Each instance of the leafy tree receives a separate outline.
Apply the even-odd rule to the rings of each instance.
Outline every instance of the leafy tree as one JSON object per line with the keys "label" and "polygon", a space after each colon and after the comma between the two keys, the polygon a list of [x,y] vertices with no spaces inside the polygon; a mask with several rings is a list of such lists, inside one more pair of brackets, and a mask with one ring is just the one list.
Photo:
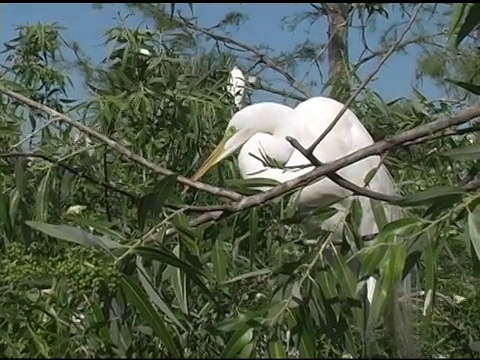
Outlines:
{"label": "leafy tree", "polygon": [[[248,60],[223,47],[209,48],[198,34],[226,43],[230,41],[175,12],[176,5],[126,4],[155,22],[154,29],[115,27],[106,32],[106,42],[113,45],[110,55],[99,64],[92,64],[78,46],[63,39],[58,24],[39,24],[19,27],[17,37],[5,45],[7,60],[1,81],[2,103],[0,155],[0,216],[2,304],[0,350],[8,356],[75,357],[282,357],[359,356],[368,354],[366,343],[374,342],[380,352],[391,355],[402,349],[391,349],[379,316],[365,316],[358,285],[377,268],[385,282],[382,289],[390,298],[402,273],[418,261],[422,293],[417,320],[423,355],[432,356],[434,352],[472,355],[479,334],[474,321],[458,310],[462,303],[440,293],[449,288],[438,264],[467,281],[469,296],[462,301],[477,309],[476,279],[464,267],[468,261],[476,270],[479,255],[478,222],[478,197],[476,173],[477,148],[453,130],[426,143],[425,138],[393,148],[385,159],[405,194],[402,204],[410,208],[407,218],[384,226],[377,237],[378,247],[362,247],[352,256],[361,262],[358,274],[348,264],[360,214],[354,206],[346,219],[349,231],[332,260],[323,256],[324,247],[332,246],[328,232],[310,239],[296,221],[294,197],[288,194],[274,201],[239,211],[217,210],[224,204],[213,191],[184,191],[185,182],[177,174],[191,176],[206,152],[220,140],[234,108],[226,90],[230,68],[237,62],[254,63],[261,54],[265,66],[287,78],[299,98],[307,94],[288,71],[288,53],[276,57],[256,48]],[[417,91],[413,99],[400,99],[387,103],[368,86],[352,106],[377,140],[428,124],[436,117],[449,116],[458,110],[445,101],[430,100]],[[332,86],[331,95],[344,100],[353,92],[359,79],[348,52],[348,33],[355,23],[342,21],[354,15],[367,24],[398,8],[388,4],[328,4],[312,4],[312,18],[328,17],[331,33],[338,31],[336,40],[327,45],[330,78],[340,79]],[[252,182],[241,180],[234,159],[222,164],[204,180],[246,195],[254,193]],[[74,51],[90,94],[83,102],[68,98],[68,64],[64,60],[66,51]],[[461,13],[452,32],[458,39],[476,27],[469,24],[478,7],[458,5],[455,13]],[[440,343],[453,326],[458,345]],[[230,14],[218,29],[241,20],[241,15]],[[472,256],[457,267],[456,255],[470,251]],[[448,326],[434,324],[446,309]],[[332,215],[330,209],[319,209],[316,220]],[[405,254],[397,268],[389,266],[398,254]],[[264,86],[268,79],[258,74],[258,86]],[[306,56],[309,44],[303,44],[299,55]],[[412,9],[406,5],[399,10],[409,14]],[[403,42],[393,50],[404,49],[409,45]],[[462,88],[474,93],[471,85]],[[384,50],[369,53],[384,55]]]}

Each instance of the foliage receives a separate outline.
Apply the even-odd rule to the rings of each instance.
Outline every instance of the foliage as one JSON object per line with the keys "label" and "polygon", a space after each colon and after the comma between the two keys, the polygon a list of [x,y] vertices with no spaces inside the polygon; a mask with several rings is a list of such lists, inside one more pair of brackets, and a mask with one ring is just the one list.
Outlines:
{"label": "foliage", "polygon": [[[386,160],[406,197],[409,213],[402,219],[385,225],[380,212],[376,216],[380,230],[373,247],[364,247],[357,231],[361,213],[355,201],[346,220],[345,243],[336,248],[329,233],[309,233],[295,223],[295,202],[292,196],[227,217],[219,222],[192,226],[196,213],[189,206],[214,205],[220,201],[214,196],[190,191],[185,194],[174,176],[159,177],[99,142],[79,135],[75,129],[2,95],[0,125],[0,203],[1,275],[0,350],[11,357],[289,357],[364,356],[371,342],[384,354],[393,355],[381,326],[381,314],[405,272],[418,262],[423,296],[417,297],[416,318],[424,353],[471,355],[480,334],[474,321],[478,307],[477,273],[480,254],[480,211],[478,193],[458,190],[459,174],[476,164],[479,152],[466,138],[447,137],[393,151]],[[118,26],[106,32],[106,44],[113,46],[109,56],[93,66],[76,47],[62,38],[60,25],[48,23],[18,27],[18,36],[5,45],[7,71],[2,74],[2,84],[75,119],[121,143],[140,156],[179,174],[190,176],[204,156],[220,140],[234,108],[225,90],[231,65],[236,59],[230,51],[206,50],[189,31],[179,25],[172,6],[158,6],[156,31]],[[400,99],[387,103],[369,88],[352,107],[377,140],[428,122],[433,118],[455,112],[449,103],[429,100],[418,91],[413,99]],[[205,177],[204,181],[251,194],[251,183],[241,180],[234,160],[226,161]],[[64,53],[72,49],[85,76],[90,97],[81,101],[68,98],[69,81]],[[455,20],[452,32],[458,44],[473,27],[469,15],[477,7],[467,5]],[[372,308],[367,314],[361,304],[365,296],[361,286],[367,277],[376,272],[381,276]],[[389,16],[382,4],[355,4],[355,11],[367,11],[368,17]],[[467,286],[453,290],[448,283],[453,275],[469,281]],[[329,209],[319,209],[312,219],[318,222],[335,214]],[[466,291],[463,303],[443,291]],[[456,348],[441,339],[446,334],[460,341]],[[352,271],[353,262],[358,263],[359,273]],[[141,54],[144,48],[152,55]]]}

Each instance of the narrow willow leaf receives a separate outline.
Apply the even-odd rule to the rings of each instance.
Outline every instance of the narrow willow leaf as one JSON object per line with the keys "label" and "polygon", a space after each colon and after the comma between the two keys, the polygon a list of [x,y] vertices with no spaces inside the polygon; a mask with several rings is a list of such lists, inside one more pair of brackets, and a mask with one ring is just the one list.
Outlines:
{"label": "narrow willow leaf", "polygon": [[370,199],[370,203],[373,214],[379,231],[382,231],[383,228],[388,222],[386,215],[385,210],[384,204],[380,201],[374,199]]}
{"label": "narrow willow leaf", "polygon": [[152,328],[158,337],[163,343],[169,352],[171,356],[180,357],[180,347],[175,340],[175,332],[172,328],[168,328],[159,314],[148,300],[147,296],[137,284],[132,280],[125,276],[121,276],[120,280],[123,290],[132,303],[136,306],[143,318]]}
{"label": "narrow willow leaf", "polygon": [[177,256],[170,252],[156,248],[142,246],[137,248],[133,251],[137,254],[141,256],[149,259],[158,261],[161,263],[167,264],[180,269],[184,271],[189,274],[198,278],[197,275],[203,276],[203,273],[191,265],[181,259]]}
{"label": "narrow willow leaf", "polygon": [[252,341],[253,337],[253,330],[249,325],[245,324],[238,329],[230,338],[220,356],[222,358],[234,358],[237,354],[241,352],[246,345]]}
{"label": "narrow willow leaf", "polygon": [[313,327],[312,318],[305,318],[302,322],[302,330],[300,334],[299,333],[300,343],[299,350],[300,354],[300,358],[307,358],[312,359],[316,358],[316,344],[315,331]]}
{"label": "narrow willow leaf", "polygon": [[238,356],[238,358],[242,359],[251,358],[252,353],[256,346],[256,342],[254,338],[253,340],[244,347],[240,352]]}
{"label": "narrow willow leaf", "polygon": [[148,295],[151,301],[169,318],[178,326],[185,331],[185,329],[178,319],[164,300],[160,294],[155,288],[152,278],[148,274],[142,263],[140,258],[137,256],[137,271],[139,279],[144,289]]}
{"label": "narrow willow leaf", "polygon": [[466,37],[475,29],[480,22],[480,4],[476,3],[472,3],[464,20],[464,21],[460,27],[457,34],[456,41],[456,46],[458,46],[463,40]]}
{"label": "narrow willow leaf", "polygon": [[26,194],[27,184],[27,180],[25,170],[25,162],[23,158],[18,158],[15,163],[14,171],[16,187],[21,197],[24,198]]}
{"label": "narrow willow leaf", "polygon": [[438,186],[440,187],[435,187],[413,194],[409,195],[405,197],[401,200],[397,202],[398,205],[405,206],[415,206],[428,204],[447,196],[456,195],[460,196],[464,195],[466,191],[462,189],[457,187],[445,186]]}
{"label": "narrow willow leaf", "polygon": [[39,354],[46,358],[49,358],[50,356],[48,351],[49,347],[46,341],[35,333],[31,328],[32,327],[28,326],[28,329],[36,348]]}
{"label": "narrow willow leaf", "polygon": [[[480,145],[468,145],[468,146],[451,149],[440,153],[441,156],[444,156],[452,158],[454,160],[475,160],[480,159]],[[480,85],[479,88],[480,90]]]}
{"label": "narrow willow leaf", "polygon": [[117,231],[111,228],[115,225],[106,221],[95,220],[84,218],[75,218],[74,221],[78,224],[86,227],[90,227],[103,234],[107,236],[120,242],[128,241],[124,235]]}
{"label": "narrow willow leaf", "polygon": [[468,223],[468,230],[470,239],[472,246],[475,251],[477,259],[480,259],[480,204],[473,209],[474,210],[468,213],[467,221]]}
{"label": "narrow willow leaf", "polygon": [[65,201],[68,197],[70,193],[71,185],[74,178],[74,174],[69,171],[65,170],[63,174],[60,186],[60,200]]}
{"label": "narrow willow leaf", "polygon": [[399,219],[391,222],[385,225],[382,231],[383,234],[390,235],[397,235],[402,233],[406,230],[411,228],[419,226],[423,222],[421,218],[413,217],[404,217],[406,218]]}
{"label": "narrow willow leaf", "polygon": [[258,224],[259,220],[258,213],[258,208],[253,208],[249,214],[249,226],[250,230],[249,243],[249,252],[250,268],[251,271],[255,262],[256,248],[258,241],[258,237],[259,231]]}
{"label": "narrow willow leaf", "polygon": [[142,197],[139,201],[137,213],[137,217],[139,228],[143,231],[146,222],[148,218],[156,219],[161,211],[166,200],[173,189],[176,183],[176,175],[171,175],[164,178],[155,186],[154,191]]}
{"label": "narrow willow leaf", "polygon": [[235,277],[224,282],[224,284],[228,284],[242,280],[253,277],[256,277],[265,275],[269,275],[272,271],[269,269],[259,269],[261,270],[257,270],[246,273]]}
{"label": "narrow willow leaf", "polygon": [[214,245],[211,253],[212,261],[216,278],[218,282],[222,283],[227,276],[227,254],[224,248],[223,242],[221,238],[217,238]]}
{"label": "narrow willow leaf", "polygon": [[85,231],[79,228],[65,225],[56,225],[34,221],[26,221],[27,225],[45,234],[55,238],[83,245],[98,246],[107,251],[122,247],[124,246],[105,237],[101,238]]}
{"label": "narrow willow leaf", "polygon": [[[169,277],[176,297],[181,310],[186,314],[189,314],[188,297],[187,290],[187,279],[186,274],[181,268],[170,266],[165,270],[165,274]],[[178,243],[173,250],[174,255],[178,257],[181,256],[181,249]]]}
{"label": "narrow willow leaf", "polygon": [[452,17],[452,23],[449,35],[450,38],[457,30],[463,17],[467,4],[468,3],[456,3],[454,7],[454,11]]}
{"label": "narrow willow leaf", "polygon": [[467,91],[476,95],[480,95],[480,85],[476,84],[459,81],[454,80],[450,79],[445,79],[445,81],[455,85]]}
{"label": "narrow willow leaf", "polygon": [[50,175],[51,172],[49,168],[46,174],[41,181],[37,191],[36,202],[36,220],[42,222],[46,222],[48,215],[48,203]]}
{"label": "narrow willow leaf", "polygon": [[268,349],[270,358],[287,358],[286,350],[285,349],[281,341],[277,340],[269,343]]}

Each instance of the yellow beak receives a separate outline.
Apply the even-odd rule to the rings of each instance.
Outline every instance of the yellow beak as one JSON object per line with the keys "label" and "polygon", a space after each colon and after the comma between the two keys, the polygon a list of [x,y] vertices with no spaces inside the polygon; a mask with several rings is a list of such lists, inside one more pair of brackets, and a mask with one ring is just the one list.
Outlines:
{"label": "yellow beak", "polygon": [[217,146],[210,155],[203,163],[197,171],[191,178],[192,180],[197,181],[211,168],[223,159],[225,154],[224,145],[228,139],[224,138]]}

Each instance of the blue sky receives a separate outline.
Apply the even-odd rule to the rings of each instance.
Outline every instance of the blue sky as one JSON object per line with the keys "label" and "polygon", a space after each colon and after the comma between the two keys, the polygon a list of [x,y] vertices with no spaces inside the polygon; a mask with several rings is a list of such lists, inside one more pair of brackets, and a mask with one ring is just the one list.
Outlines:
{"label": "blue sky", "polygon": [[[64,35],[65,39],[79,42],[83,50],[95,60],[100,60],[108,53],[103,43],[104,39],[103,35],[106,30],[118,23],[118,11],[125,13],[121,4],[107,5],[101,10],[94,9],[91,3],[68,4],[64,3],[24,3],[18,4],[9,3],[0,5],[0,39],[2,43],[15,36],[15,26],[28,23],[56,21],[66,28]],[[240,11],[246,14],[250,20],[238,29],[231,29],[231,34],[238,39],[252,45],[267,44],[278,52],[294,49],[295,44],[303,41],[308,37],[320,35],[320,39],[325,40],[326,27],[324,23],[315,24],[311,29],[310,35],[306,33],[307,26],[302,26],[294,32],[282,31],[280,24],[282,18],[307,9],[307,4],[195,4],[193,12],[203,26],[213,26],[230,11]],[[414,82],[415,67],[418,49],[411,48],[408,55],[395,55],[381,71],[373,87],[387,100],[402,96],[411,96]],[[389,20],[379,20],[376,25],[378,32],[369,35],[370,46],[376,48],[377,36],[390,23],[399,20],[398,14],[392,14]],[[422,86],[424,93],[432,97],[439,97],[442,93],[429,82],[425,82]],[[85,96],[78,76],[72,76],[76,89],[72,92],[73,96]],[[358,54],[362,46],[359,38],[351,37],[352,55]],[[127,20],[128,25],[137,26],[143,19],[132,17]],[[372,70],[372,66],[366,68],[360,73],[363,77]],[[309,68],[305,67],[298,73],[300,79]],[[260,97],[265,100],[265,94]],[[312,67],[311,72],[316,72]]]}

